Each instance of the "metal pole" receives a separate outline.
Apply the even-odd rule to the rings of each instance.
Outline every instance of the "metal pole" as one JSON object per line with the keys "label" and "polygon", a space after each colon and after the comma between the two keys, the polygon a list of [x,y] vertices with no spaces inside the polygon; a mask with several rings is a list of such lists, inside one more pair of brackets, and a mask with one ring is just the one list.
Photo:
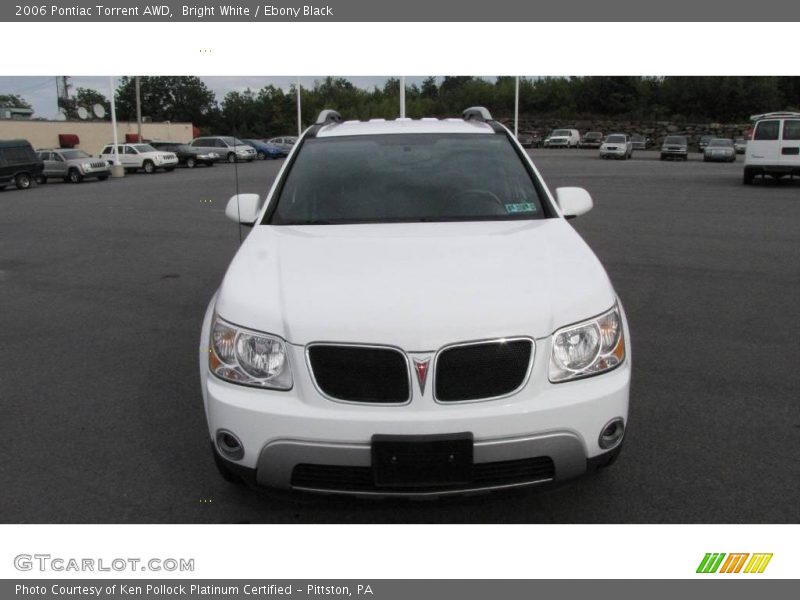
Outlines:
{"label": "metal pole", "polygon": [[514,135],[516,139],[518,136],[518,129],[519,107],[519,77],[517,75],[515,83],[515,93],[514,126]]}
{"label": "metal pole", "polygon": [[112,124],[114,150],[113,154],[114,158],[114,163],[112,167],[112,177],[121,177],[124,175],[124,171],[121,167],[119,158],[117,126],[115,102],[115,89],[114,76],[109,77],[110,95],[111,120]]}
{"label": "metal pole", "polygon": [[298,76],[297,81],[296,91],[297,111],[297,115],[298,137],[302,136],[302,129],[301,106],[301,90],[300,79]]}
{"label": "metal pole", "polygon": [[142,143],[142,125],[141,102],[140,77],[135,75],[135,86],[136,104],[137,126],[137,130],[138,142]]}
{"label": "metal pole", "polygon": [[399,84],[400,90],[400,118],[405,118],[406,114],[405,97],[405,77],[401,75]]}

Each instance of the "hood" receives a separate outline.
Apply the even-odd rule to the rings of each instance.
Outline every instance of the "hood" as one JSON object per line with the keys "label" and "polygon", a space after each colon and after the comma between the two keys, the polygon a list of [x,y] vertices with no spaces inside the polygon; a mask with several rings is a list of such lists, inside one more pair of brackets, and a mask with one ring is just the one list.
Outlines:
{"label": "hood", "polygon": [[230,265],[219,292],[215,311],[223,318],[238,325],[279,335],[291,343],[302,345],[315,341],[355,342],[396,345],[408,351],[430,351],[452,342],[516,335],[538,338],[550,335],[556,328],[596,315],[612,306],[616,296],[599,261],[571,226],[561,219],[554,218],[535,221],[314,226],[255,226]]}

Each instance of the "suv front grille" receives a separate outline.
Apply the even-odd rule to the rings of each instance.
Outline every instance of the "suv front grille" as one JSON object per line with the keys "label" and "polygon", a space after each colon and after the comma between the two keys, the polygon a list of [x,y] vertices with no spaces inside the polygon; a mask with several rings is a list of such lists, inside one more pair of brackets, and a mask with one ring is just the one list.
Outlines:
{"label": "suv front grille", "polygon": [[531,339],[514,339],[512,340],[497,340],[453,346],[446,348],[439,353],[436,359],[434,379],[434,391],[436,399],[443,402],[451,402],[489,399],[508,395],[516,391],[524,384],[530,370],[533,351],[533,344]]}
{"label": "suv front grille", "polygon": [[334,399],[355,402],[388,404],[407,402],[410,398],[410,379],[408,365],[405,355],[397,349],[384,347],[318,344],[310,346],[307,351],[310,370],[317,386],[322,393]]}
{"label": "suv front grille", "polygon": [[[414,492],[419,493],[467,490],[537,483],[554,480],[555,468],[553,461],[549,456],[474,464],[470,483],[455,485],[399,488],[393,487],[386,489],[386,493],[395,493]],[[291,483],[292,487],[324,491],[357,492],[368,492],[379,493],[385,489],[375,485],[372,467],[307,464],[298,464],[293,469]]]}

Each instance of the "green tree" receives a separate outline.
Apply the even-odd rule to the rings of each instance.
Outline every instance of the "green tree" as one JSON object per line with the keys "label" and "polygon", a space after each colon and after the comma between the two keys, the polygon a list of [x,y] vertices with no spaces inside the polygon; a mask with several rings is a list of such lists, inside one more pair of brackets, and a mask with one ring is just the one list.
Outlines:
{"label": "green tree", "polygon": [[26,101],[23,97],[15,94],[7,94],[5,95],[0,95],[0,108],[21,108],[32,109],[32,105]]}
{"label": "green tree", "polygon": [[[142,115],[150,118],[155,121],[167,121],[190,122],[201,127],[217,123],[219,116],[214,93],[197,77],[189,76],[140,77]],[[116,91],[116,106],[119,118],[123,120],[134,120],[136,116],[135,82],[133,77],[123,77]]]}

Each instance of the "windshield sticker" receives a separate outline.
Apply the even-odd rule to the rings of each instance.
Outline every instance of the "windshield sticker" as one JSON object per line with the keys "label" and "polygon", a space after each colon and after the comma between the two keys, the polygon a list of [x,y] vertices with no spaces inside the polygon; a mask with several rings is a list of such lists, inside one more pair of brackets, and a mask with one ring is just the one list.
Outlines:
{"label": "windshield sticker", "polygon": [[513,203],[511,204],[505,204],[505,208],[507,213],[511,214],[520,213],[525,213],[536,212],[536,208],[535,204],[531,203]]}

